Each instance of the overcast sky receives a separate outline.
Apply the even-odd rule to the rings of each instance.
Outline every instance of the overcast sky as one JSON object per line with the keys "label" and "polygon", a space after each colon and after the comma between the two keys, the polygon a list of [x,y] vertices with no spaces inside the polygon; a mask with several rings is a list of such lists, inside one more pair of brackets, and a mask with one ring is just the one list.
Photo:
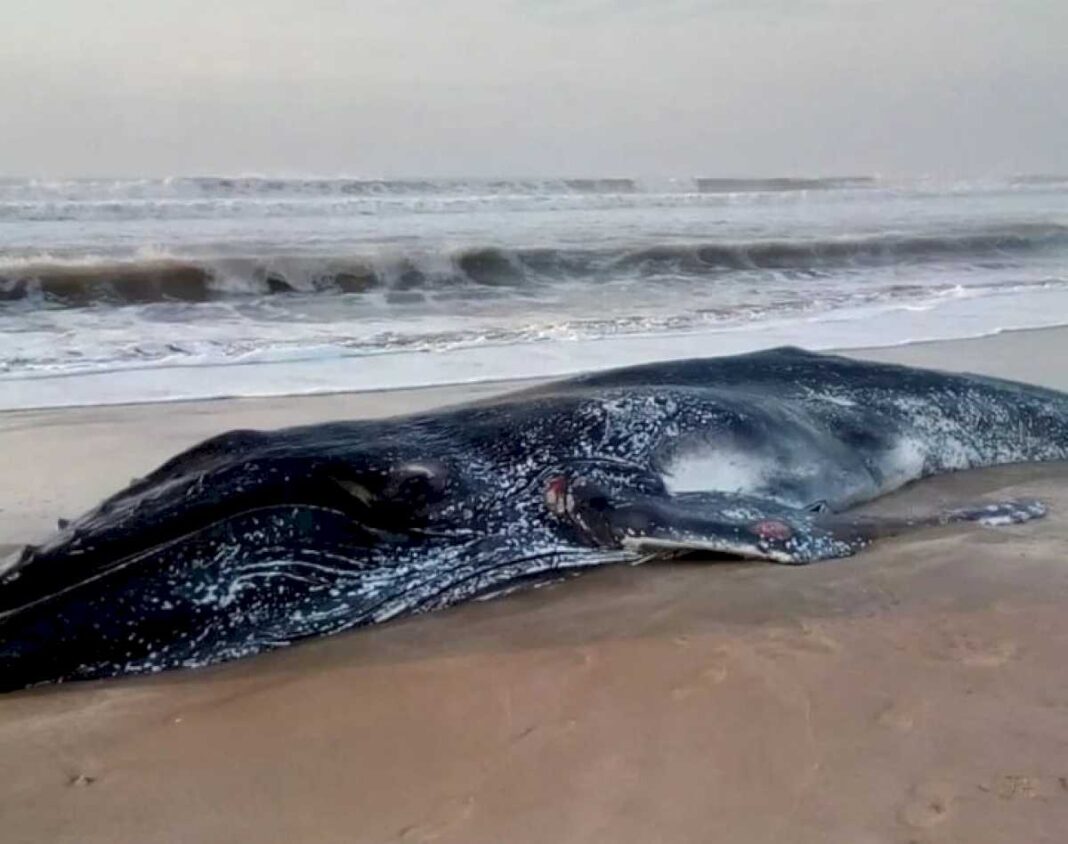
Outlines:
{"label": "overcast sky", "polygon": [[149,175],[227,173],[471,176],[488,175],[707,175],[926,174],[952,176],[1068,171],[1068,0],[411,0],[3,0],[0,15],[0,171],[9,175]]}

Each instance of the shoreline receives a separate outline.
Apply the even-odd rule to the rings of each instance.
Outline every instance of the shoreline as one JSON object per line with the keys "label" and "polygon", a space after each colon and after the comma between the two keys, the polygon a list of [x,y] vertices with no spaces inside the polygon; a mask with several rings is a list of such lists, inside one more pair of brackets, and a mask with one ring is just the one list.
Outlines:
{"label": "shoreline", "polygon": [[[492,395],[510,389],[526,387],[597,371],[603,367],[597,367],[557,376],[532,376],[463,381],[455,381],[409,386],[386,386],[350,389],[346,388],[330,389],[314,392],[300,392],[259,395],[225,395],[201,397],[180,397],[93,403],[20,407],[0,407],[0,418],[8,414],[73,411],[102,407],[121,408],[164,405],[182,405],[204,403],[330,398],[347,395],[361,395],[412,394],[427,391],[470,391]],[[1019,335],[1051,333],[1068,337],[1068,321],[1062,324],[1043,326],[1000,329],[990,333],[952,338],[906,340],[899,343],[829,348],[815,347],[813,351],[884,362],[939,368],[928,363],[911,363],[911,361],[927,361],[942,348],[966,350],[974,346],[1018,347]],[[1059,371],[1047,373],[1044,367],[1040,370],[1039,380],[1028,383],[1062,384],[1055,389],[1068,390],[1068,373],[1062,377]],[[214,365],[196,365],[184,368],[210,370]],[[45,377],[65,378],[80,377],[63,374]],[[985,361],[982,368],[988,369],[991,362]],[[219,368],[229,368],[235,364],[223,364]],[[1014,369],[1010,363],[1005,369]],[[108,373],[87,373],[93,375]]]}
{"label": "shoreline", "polygon": [[416,349],[346,354],[336,347],[310,348],[291,358],[270,346],[241,359],[214,362],[203,359],[161,360],[150,366],[57,371],[13,372],[0,376],[0,411],[237,398],[314,395],[500,383],[522,378],[562,378],[579,373],[659,361],[740,354],[774,346],[801,346],[817,351],[868,349],[874,336],[893,347],[996,337],[1017,331],[1063,328],[1068,312],[1068,289],[1055,286],[1027,291],[1003,291],[985,296],[947,297],[916,305],[858,307],[814,316],[681,332],[619,334],[593,338],[553,339],[517,344],[465,344],[433,351]]}

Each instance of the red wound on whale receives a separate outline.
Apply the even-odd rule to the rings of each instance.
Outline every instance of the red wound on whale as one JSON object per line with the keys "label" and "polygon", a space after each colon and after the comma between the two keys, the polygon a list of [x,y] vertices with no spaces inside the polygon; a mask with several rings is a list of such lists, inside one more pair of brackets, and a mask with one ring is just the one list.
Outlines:
{"label": "red wound on whale", "polygon": [[568,479],[564,476],[554,476],[547,482],[544,495],[546,503],[550,511],[558,515],[562,515],[567,512],[568,506],[567,496],[568,494]]}
{"label": "red wound on whale", "polygon": [[793,534],[792,528],[785,523],[777,520],[763,520],[749,526],[749,530],[762,539],[782,541],[788,540]]}

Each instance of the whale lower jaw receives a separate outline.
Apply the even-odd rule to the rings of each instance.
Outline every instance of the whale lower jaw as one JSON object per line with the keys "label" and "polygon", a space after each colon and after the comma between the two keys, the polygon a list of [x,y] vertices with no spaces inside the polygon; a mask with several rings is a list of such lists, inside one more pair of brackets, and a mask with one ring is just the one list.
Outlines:
{"label": "whale lower jaw", "polygon": [[659,556],[689,552],[707,552],[726,555],[743,559],[763,560],[787,564],[799,564],[805,562],[785,552],[774,549],[764,549],[757,546],[712,539],[690,540],[675,540],[650,537],[627,537],[621,543],[624,549],[638,554],[655,555]]}

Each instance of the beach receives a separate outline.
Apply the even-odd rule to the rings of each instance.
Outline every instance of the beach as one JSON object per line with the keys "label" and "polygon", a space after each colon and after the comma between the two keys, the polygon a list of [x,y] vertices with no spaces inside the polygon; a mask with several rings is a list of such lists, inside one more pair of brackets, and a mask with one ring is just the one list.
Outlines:
{"label": "beach", "polygon": [[[6,842],[636,842],[1060,842],[1068,825],[1068,676],[1063,669],[1068,619],[1068,465],[1004,466],[927,480],[871,505],[872,512],[899,513],[958,501],[1034,496],[1048,503],[1050,515],[1035,523],[994,529],[972,525],[938,528],[882,542],[854,558],[806,566],[688,561],[606,569],[560,584],[368,629],[207,670],[31,690],[0,697],[0,838]],[[409,412],[495,395],[516,384],[490,382],[412,390],[10,411],[0,415],[0,553],[44,537],[60,517],[72,517],[184,448],[218,432]],[[855,357],[987,374],[1068,390],[1068,328],[1053,328],[847,352]]]}

